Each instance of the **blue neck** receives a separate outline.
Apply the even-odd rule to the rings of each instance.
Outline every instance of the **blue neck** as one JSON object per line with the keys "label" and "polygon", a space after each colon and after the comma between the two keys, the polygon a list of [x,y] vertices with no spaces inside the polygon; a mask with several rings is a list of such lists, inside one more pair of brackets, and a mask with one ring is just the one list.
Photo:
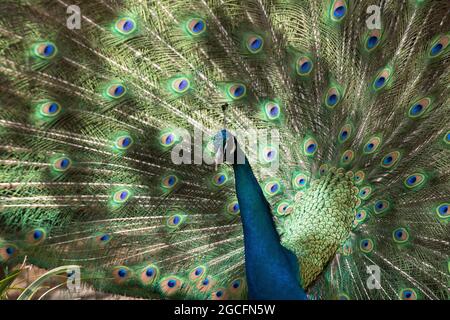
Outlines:
{"label": "blue neck", "polygon": [[300,273],[297,258],[293,253],[280,244],[280,239],[275,227],[270,208],[246,158],[245,164],[234,164],[235,182],[237,195],[243,227],[244,236],[246,267],[246,273],[249,292],[249,299],[274,300],[307,300],[306,294],[300,284]]}

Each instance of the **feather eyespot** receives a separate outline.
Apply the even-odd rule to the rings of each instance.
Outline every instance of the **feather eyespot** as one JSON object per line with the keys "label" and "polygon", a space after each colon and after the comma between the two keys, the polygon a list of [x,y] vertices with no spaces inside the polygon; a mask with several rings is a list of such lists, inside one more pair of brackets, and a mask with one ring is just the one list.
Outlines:
{"label": "feather eyespot", "polygon": [[172,214],[167,218],[167,222],[166,223],[168,227],[172,229],[176,229],[183,225],[185,221],[185,216],[180,214]]}
{"label": "feather eyespot", "polygon": [[17,247],[14,245],[6,243],[1,243],[0,246],[0,262],[5,262],[10,259],[16,256],[18,252]]}
{"label": "feather eyespot", "polygon": [[319,168],[319,176],[321,177],[325,176],[328,172],[329,170],[329,166],[326,164],[322,164]]}
{"label": "feather eyespot", "polygon": [[377,29],[373,29],[375,30],[370,31],[365,40],[365,49],[370,52],[371,51],[378,47],[379,44],[381,39],[381,30]]}
{"label": "feather eyespot", "polygon": [[376,91],[380,90],[385,87],[386,87],[390,80],[392,75],[392,70],[388,68],[386,68],[384,69],[378,73],[374,80],[372,85],[374,90]]}
{"label": "feather eyespot", "polygon": [[124,203],[130,198],[131,194],[129,190],[124,188],[125,189],[121,189],[113,193],[113,200],[115,203],[120,204]]}
{"label": "feather eyespot", "polygon": [[305,139],[303,143],[303,152],[306,156],[311,157],[315,155],[318,149],[318,145],[317,140],[312,137],[305,138]]}
{"label": "feather eyespot", "polygon": [[374,205],[374,207],[373,209],[375,214],[380,215],[390,210],[391,205],[389,201],[387,200],[377,200]]}
{"label": "feather eyespot", "polygon": [[241,293],[245,286],[245,280],[238,278],[239,279],[235,279],[230,282],[229,290],[232,294]]}
{"label": "feather eyespot", "polygon": [[141,272],[140,277],[141,282],[145,285],[149,285],[154,283],[155,281],[159,276],[159,270],[157,266],[153,265],[149,265],[144,268],[143,268]]}
{"label": "feather eyespot", "polygon": [[124,266],[118,266],[113,269],[112,273],[114,280],[114,282],[118,284],[122,284],[128,280],[131,277],[132,271],[128,268]]}
{"label": "feather eyespot", "polygon": [[176,141],[176,137],[174,133],[170,132],[169,132],[160,136],[160,144],[165,147],[169,147],[173,145]]}
{"label": "feather eyespot", "polygon": [[173,80],[171,86],[174,91],[179,94],[182,94],[187,92],[190,88],[190,81],[188,78],[184,77],[180,77]]}
{"label": "feather eyespot", "polygon": [[45,60],[51,59],[56,56],[57,52],[57,48],[53,43],[49,42],[45,42],[41,43],[35,44],[34,49],[34,54],[38,57],[42,59],[47,59]]}
{"label": "feather eyespot", "polygon": [[274,102],[271,101],[266,103],[264,108],[267,119],[271,120],[275,120],[279,118],[280,116],[280,105],[275,102]]}
{"label": "feather eyespot", "polygon": [[449,206],[450,204],[448,203],[442,203],[441,205],[440,203],[436,209],[436,212],[439,218],[446,219],[448,219],[450,216]]}
{"label": "feather eyespot", "polygon": [[115,146],[117,149],[124,150],[130,148],[133,143],[133,139],[130,136],[126,135],[125,136],[121,136],[116,139],[115,142]]}
{"label": "feather eyespot", "polygon": [[409,108],[408,113],[408,117],[412,119],[416,119],[422,117],[429,108],[431,104],[431,99],[429,98],[422,98],[416,102]]}
{"label": "feather eyespot", "polygon": [[206,23],[203,19],[197,18],[192,18],[194,19],[190,19],[187,23],[187,29],[190,35],[197,36],[205,32],[206,28]]}
{"label": "feather eyespot", "polygon": [[115,27],[116,30],[123,35],[128,35],[132,33],[137,29],[137,25],[135,21],[133,19],[129,18],[121,18],[116,22]]}
{"label": "feather eyespot", "polygon": [[330,109],[332,109],[336,107],[339,103],[341,99],[341,94],[337,87],[331,87],[330,90],[329,88],[325,97],[325,105]]}
{"label": "feather eyespot", "polygon": [[351,124],[345,124],[341,129],[338,136],[338,142],[342,144],[346,142],[352,136],[353,132],[353,128]]}
{"label": "feather eyespot", "polygon": [[449,131],[444,135],[443,140],[446,145],[450,145],[450,131]]}
{"label": "feather eyespot", "polygon": [[374,247],[374,243],[372,239],[368,238],[364,239],[363,238],[360,242],[360,250],[364,253],[369,253],[373,251]]}
{"label": "feather eyespot", "polygon": [[331,19],[334,21],[338,22],[340,21],[346,16],[347,12],[347,5],[345,0],[335,0],[331,8]]}
{"label": "feather eyespot", "polygon": [[96,235],[95,239],[96,243],[102,246],[107,244],[112,238],[112,236],[110,234],[106,233],[101,233],[97,235]]}
{"label": "feather eyespot", "polygon": [[205,277],[207,270],[207,268],[206,267],[201,265],[202,266],[198,266],[192,270],[191,271],[189,274],[189,279],[194,282],[201,280]]}
{"label": "feather eyespot", "polygon": [[354,151],[350,150],[347,150],[342,154],[341,159],[341,164],[345,166],[350,165],[353,161],[355,157],[355,155]]}
{"label": "feather eyespot", "polygon": [[124,96],[125,95],[127,90],[125,86],[121,84],[112,84],[107,88],[106,93],[108,97],[114,99],[118,99]]}
{"label": "feather eyespot", "polygon": [[262,37],[258,35],[251,35],[253,36],[249,36],[246,41],[246,47],[249,52],[253,54],[255,54],[259,52],[263,49],[264,43],[264,41]]}
{"label": "feather eyespot", "polygon": [[367,210],[363,209],[359,209],[361,210],[358,210],[355,216],[355,221],[357,224],[361,224],[362,223],[367,219],[368,215]]}
{"label": "feather eyespot", "polygon": [[404,181],[404,184],[407,189],[416,189],[422,186],[423,186],[426,181],[426,177],[425,175],[420,173],[415,173],[417,174],[412,174],[406,177]]}
{"label": "feather eyespot", "polygon": [[358,194],[359,197],[363,200],[367,200],[371,195],[372,191],[372,187],[368,186],[361,188]]}
{"label": "feather eyespot", "polygon": [[222,186],[227,183],[228,179],[228,176],[224,173],[218,173],[213,176],[213,184],[216,186]]}
{"label": "feather eyespot", "polygon": [[409,237],[409,233],[405,228],[401,227],[402,228],[398,228],[393,231],[392,235],[395,242],[398,243],[402,244],[408,242],[410,235]]}
{"label": "feather eyespot", "polygon": [[44,228],[37,228],[33,230],[32,230],[27,234],[26,239],[27,242],[32,245],[37,245],[45,241],[47,234]]}
{"label": "feather eyespot", "polygon": [[39,110],[40,114],[46,117],[54,117],[60,113],[62,109],[61,110],[61,106],[56,102],[52,102],[50,101],[39,105]]}
{"label": "feather eyespot", "polygon": [[284,200],[279,203],[276,208],[276,214],[279,216],[286,216],[292,213],[293,207],[292,209],[291,202]]}
{"label": "feather eyespot", "polygon": [[182,289],[183,285],[183,281],[179,278],[174,276],[170,276],[161,280],[159,285],[161,290],[164,295],[168,296],[172,296],[176,294]]}
{"label": "feather eyespot", "polygon": [[357,185],[361,184],[364,180],[365,179],[365,175],[364,171],[360,170],[356,172],[355,173],[353,179],[356,185]]}
{"label": "feather eyespot", "polygon": [[431,48],[429,52],[429,56],[432,58],[434,58],[440,56],[445,50],[448,46],[450,42],[450,36],[445,35],[443,36],[442,36],[437,39],[432,43]]}
{"label": "feather eyespot", "polygon": [[364,154],[371,154],[376,152],[379,148],[381,146],[382,140],[380,137],[376,136],[370,138],[364,146],[363,149]]}
{"label": "feather eyespot", "polygon": [[307,186],[309,179],[309,177],[303,173],[294,173],[292,180],[292,184],[295,189],[303,189]]}
{"label": "feather eyespot", "polygon": [[227,92],[229,97],[233,100],[238,100],[242,98],[246,95],[246,87],[242,84],[234,84],[229,86]]}
{"label": "feather eyespot", "polygon": [[56,159],[53,161],[52,166],[53,170],[60,172],[62,172],[66,171],[71,168],[72,162],[70,159],[70,158],[64,156]]}
{"label": "feather eyespot", "polygon": [[392,168],[399,162],[401,155],[399,151],[393,151],[385,155],[381,161],[381,165],[383,168],[390,169]]}
{"label": "feather eyespot", "polygon": [[276,148],[269,146],[265,146],[267,147],[262,148],[260,152],[260,159],[261,159],[263,163],[271,163],[277,160],[278,158],[278,153]]}
{"label": "feather eyespot", "polygon": [[405,288],[407,289],[402,289],[399,294],[400,301],[401,300],[417,300],[417,294],[415,290],[410,288]]}
{"label": "feather eyespot", "polygon": [[196,287],[200,292],[204,293],[208,292],[215,284],[217,282],[210,277],[211,276],[206,276],[205,278],[200,281],[197,282]]}
{"label": "feather eyespot", "polygon": [[296,71],[297,69],[297,74],[301,76],[306,76],[310,74],[313,69],[313,63],[311,59],[305,56],[304,56],[297,59],[297,63],[296,64],[297,66]]}
{"label": "feather eyespot", "polygon": [[172,189],[178,184],[179,180],[177,176],[173,175],[167,175],[169,176],[165,176],[162,180],[162,182],[161,184],[164,189],[168,189],[168,190]]}
{"label": "feather eyespot", "polygon": [[229,297],[228,296],[227,292],[225,288],[220,288],[211,293],[211,299],[214,300],[225,300]]}
{"label": "feather eyespot", "polygon": [[235,216],[239,214],[240,212],[239,204],[238,201],[232,201],[227,207],[227,212],[233,216]]}
{"label": "feather eyespot", "polygon": [[272,180],[272,181],[267,182],[264,187],[264,189],[263,189],[267,196],[274,196],[280,193],[281,193],[281,184],[277,181]]}

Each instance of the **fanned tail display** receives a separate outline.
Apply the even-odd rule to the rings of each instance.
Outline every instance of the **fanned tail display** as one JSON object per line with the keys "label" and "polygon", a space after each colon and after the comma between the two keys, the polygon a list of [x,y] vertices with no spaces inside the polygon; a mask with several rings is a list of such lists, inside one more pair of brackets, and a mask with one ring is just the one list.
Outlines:
{"label": "fanned tail display", "polygon": [[[2,0],[0,4],[0,267],[19,265],[25,256],[32,264],[48,269],[66,265],[80,265],[82,280],[100,291],[145,298],[200,299],[246,299],[248,294],[244,238],[233,168],[230,164],[215,165],[214,135],[225,128],[231,132],[250,131],[277,133],[277,140],[258,141],[258,149],[245,152],[271,210],[281,244],[298,258],[300,284],[311,299],[449,299],[450,275],[450,2],[446,0],[244,0],[156,1],[136,0]],[[68,28],[69,11],[74,5],[79,7],[80,28]],[[378,8],[380,24],[370,28],[368,7]],[[370,282],[372,268],[379,268],[380,277]]]}

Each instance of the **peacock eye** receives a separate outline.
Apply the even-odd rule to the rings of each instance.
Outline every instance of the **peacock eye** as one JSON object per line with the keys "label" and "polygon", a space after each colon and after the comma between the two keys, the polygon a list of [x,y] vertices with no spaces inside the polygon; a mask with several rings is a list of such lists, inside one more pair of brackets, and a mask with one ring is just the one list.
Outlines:
{"label": "peacock eye", "polygon": [[301,76],[306,76],[310,74],[313,68],[313,63],[311,59],[307,57],[301,57],[297,59],[297,74]]}
{"label": "peacock eye", "polygon": [[122,137],[118,137],[115,142],[115,146],[117,149],[124,150],[130,148],[133,143],[133,139],[129,136],[120,136]]}
{"label": "peacock eye", "polygon": [[121,84],[113,84],[108,87],[106,92],[107,96],[113,99],[118,99],[124,96],[127,90],[125,86]]}
{"label": "peacock eye", "polygon": [[175,143],[176,139],[175,133],[169,132],[160,136],[160,144],[165,147],[169,147],[173,145]]}
{"label": "peacock eye", "polygon": [[369,186],[368,186],[361,188],[361,190],[359,192],[359,197],[363,200],[367,200],[370,196],[372,192],[372,188]]}
{"label": "peacock eye", "polygon": [[60,113],[61,111],[61,107],[58,103],[49,101],[40,105],[39,106],[39,113],[45,117],[54,117]]}
{"label": "peacock eye", "polygon": [[267,195],[272,196],[278,194],[280,191],[280,185],[278,182],[272,181],[274,182],[270,182],[265,185],[264,189]]}
{"label": "peacock eye", "polygon": [[369,238],[365,239],[362,239],[360,242],[360,250],[364,253],[369,253],[373,251],[374,245],[373,240]]}
{"label": "peacock eye", "polygon": [[45,60],[51,59],[56,56],[57,52],[57,48],[53,43],[49,42],[45,42],[43,43],[39,43],[34,46],[34,55],[42,59],[47,59]]}
{"label": "peacock eye", "polygon": [[171,296],[175,294],[182,288],[183,284],[183,282],[178,278],[174,276],[170,277],[168,277],[161,280],[160,284],[160,288],[163,294],[167,296]]}
{"label": "peacock eye", "polygon": [[292,178],[292,183],[295,189],[303,189],[307,184],[308,180],[308,176],[303,173],[294,173],[293,180]]}
{"label": "peacock eye", "polygon": [[240,212],[239,203],[236,201],[232,201],[227,207],[227,212],[232,215],[234,216],[239,214]]}
{"label": "peacock eye", "polygon": [[119,204],[124,203],[130,198],[130,191],[127,189],[120,189],[113,194],[113,200],[114,202]]}
{"label": "peacock eye", "polygon": [[213,176],[213,181],[214,185],[219,186],[221,186],[225,184],[228,180],[228,176],[224,173],[217,173],[217,174]]}
{"label": "peacock eye", "polygon": [[275,120],[279,118],[280,116],[280,107],[277,103],[273,102],[267,102],[265,105],[265,111],[266,117],[270,120]]}
{"label": "peacock eye", "polygon": [[179,77],[181,78],[174,79],[172,82],[172,88],[176,93],[181,94],[187,92],[190,88],[190,82],[188,78],[184,77]]}
{"label": "peacock eye", "polygon": [[260,52],[263,49],[264,41],[261,36],[255,35],[254,36],[250,36],[246,41],[246,46],[249,52],[253,54]]}
{"label": "peacock eye", "polygon": [[345,0],[335,0],[331,10],[331,19],[337,22],[341,21],[346,15],[347,11],[347,5]]}
{"label": "peacock eye", "polygon": [[11,244],[5,243],[1,244],[0,245],[0,263],[3,262],[4,262],[16,256],[18,250],[17,250],[16,246]]}
{"label": "peacock eye", "polygon": [[440,56],[448,46],[450,42],[450,36],[447,36],[445,35],[438,38],[438,39],[434,41],[429,52],[429,56],[433,58]]}
{"label": "peacock eye", "polygon": [[203,33],[206,29],[206,24],[204,20],[199,18],[195,18],[190,20],[187,22],[187,29],[190,34],[194,36],[197,36]]}
{"label": "peacock eye", "polygon": [[415,189],[421,186],[423,186],[426,181],[426,177],[425,175],[420,173],[415,173],[417,174],[413,174],[406,177],[404,181],[404,185],[405,185],[407,189]]}
{"label": "peacock eye", "polygon": [[233,84],[235,85],[231,85],[228,89],[228,95],[234,100],[238,100],[242,98],[246,95],[246,87],[242,84]]}
{"label": "peacock eye", "polygon": [[339,91],[337,87],[331,87],[327,92],[325,99],[325,103],[328,108],[332,109],[338,105],[341,99],[341,96]]}
{"label": "peacock eye", "polygon": [[165,189],[171,189],[175,187],[178,183],[178,177],[174,175],[169,175],[165,177],[164,177],[162,181],[162,187]]}
{"label": "peacock eye", "polygon": [[32,230],[27,234],[26,239],[28,243],[32,245],[36,245],[41,243],[45,240],[47,235],[46,231],[42,228],[37,228],[33,230]]}
{"label": "peacock eye", "polygon": [[317,151],[318,147],[318,143],[317,142],[314,138],[310,137],[308,138],[306,138],[303,144],[303,151],[305,155],[310,157],[314,156]]}
{"label": "peacock eye", "polygon": [[431,99],[429,98],[423,98],[416,102],[409,108],[408,113],[408,117],[412,119],[416,119],[419,118],[425,114],[425,113],[429,108],[431,104]]}
{"label": "peacock eye", "polygon": [[159,275],[159,269],[155,266],[157,265],[149,265],[144,268],[143,268],[141,272],[140,277],[141,282],[145,285],[149,285],[155,282]]}
{"label": "peacock eye", "polygon": [[374,207],[373,209],[375,214],[381,214],[387,212],[390,208],[390,202],[386,200],[377,200],[374,205]]}
{"label": "peacock eye", "polygon": [[386,68],[384,69],[378,73],[373,82],[373,85],[372,85],[375,90],[376,91],[380,90],[385,87],[388,83],[392,75],[392,71],[388,68]]}
{"label": "peacock eye", "polygon": [[449,207],[449,203],[443,203],[437,206],[436,212],[439,218],[446,219],[448,219],[450,216]]}
{"label": "peacock eye", "polygon": [[68,157],[62,157],[53,161],[53,162],[52,166],[55,171],[63,172],[68,170],[71,166],[72,162],[71,161]]}
{"label": "peacock eye", "polygon": [[130,277],[132,273],[130,269],[124,266],[118,266],[113,269],[112,273],[114,280],[115,283],[118,284],[122,284],[126,282]]}
{"label": "peacock eye", "polygon": [[380,137],[374,136],[368,140],[363,149],[364,154],[371,154],[377,151],[381,145],[382,141]]}
{"label": "peacock eye", "polygon": [[408,242],[409,238],[409,233],[405,228],[401,227],[394,230],[392,234],[393,236],[394,241],[397,243],[404,243]]}
{"label": "peacock eye", "polygon": [[400,299],[403,300],[417,300],[417,294],[415,290],[413,289],[408,288],[406,289],[402,289],[399,294]]}
{"label": "peacock eye", "polygon": [[341,164],[345,166],[349,165],[353,162],[355,155],[354,151],[350,150],[347,150],[342,154],[341,159]]}
{"label": "peacock eye", "polygon": [[191,271],[189,275],[189,279],[192,281],[197,281],[201,280],[206,273],[206,267],[204,266],[198,266]]}
{"label": "peacock eye", "polygon": [[128,35],[132,33],[136,30],[137,26],[136,22],[133,19],[129,18],[122,18],[118,20],[115,25],[116,30],[123,35]]}
{"label": "peacock eye", "polygon": [[340,130],[339,133],[338,139],[339,143],[343,143],[347,141],[351,136],[353,132],[353,128],[351,124],[346,124],[341,128],[341,132]]}

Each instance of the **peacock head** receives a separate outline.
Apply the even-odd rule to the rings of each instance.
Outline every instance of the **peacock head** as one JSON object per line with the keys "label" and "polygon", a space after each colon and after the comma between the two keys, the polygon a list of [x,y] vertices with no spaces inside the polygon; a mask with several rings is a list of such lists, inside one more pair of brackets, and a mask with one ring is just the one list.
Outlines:
{"label": "peacock head", "polygon": [[344,169],[331,168],[327,173],[323,174],[317,179],[311,182],[302,192],[302,196],[294,201],[292,208],[292,214],[285,216],[283,231],[281,235],[281,244],[296,254],[299,260],[302,283],[305,288],[309,286],[323,270],[350,234],[356,211],[358,190],[354,185],[352,171],[345,173]]}

